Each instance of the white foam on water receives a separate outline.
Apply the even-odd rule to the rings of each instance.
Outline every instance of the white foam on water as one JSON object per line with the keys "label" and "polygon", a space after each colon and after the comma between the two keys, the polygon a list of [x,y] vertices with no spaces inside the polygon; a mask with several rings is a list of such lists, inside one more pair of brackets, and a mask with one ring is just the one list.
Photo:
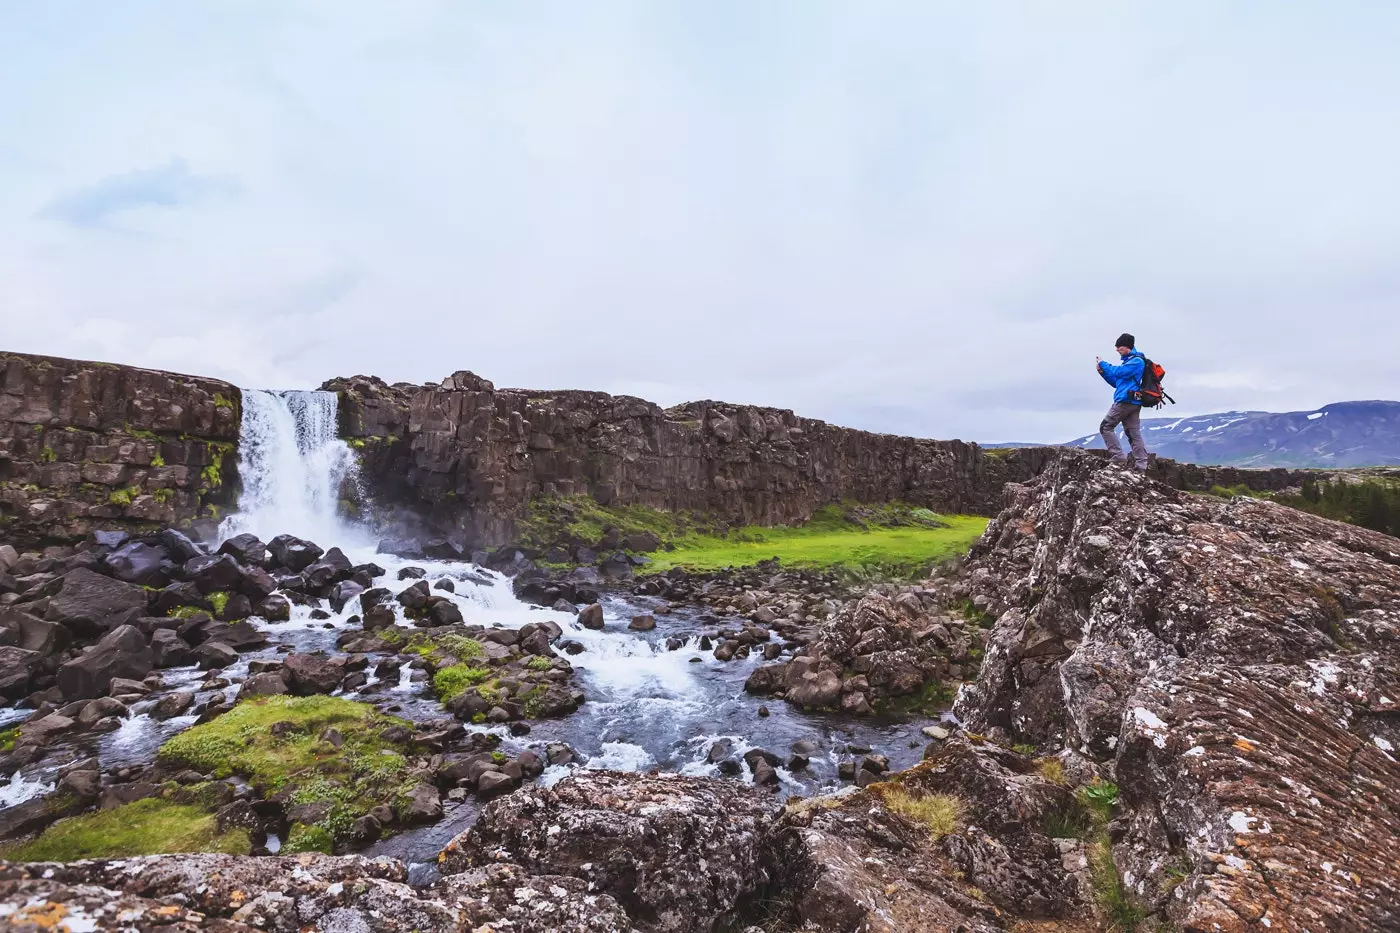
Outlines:
{"label": "white foam on water", "polygon": [[638,772],[652,767],[655,763],[653,756],[640,746],[632,743],[614,741],[602,743],[600,753],[590,757],[585,764],[586,768],[596,770],[614,770]]}
{"label": "white foam on water", "polygon": [[46,782],[39,778],[30,779],[21,774],[14,774],[8,784],[0,785],[0,809],[12,807],[39,796],[52,792],[55,786],[52,782]]}

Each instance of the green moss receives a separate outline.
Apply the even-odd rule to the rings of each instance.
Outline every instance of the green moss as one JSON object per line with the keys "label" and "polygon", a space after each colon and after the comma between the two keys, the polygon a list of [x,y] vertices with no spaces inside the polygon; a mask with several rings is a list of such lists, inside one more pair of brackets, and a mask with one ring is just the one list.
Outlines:
{"label": "green moss", "polygon": [[[367,704],[326,696],[298,697],[278,696],[244,700],[228,713],[171,738],[157,753],[161,762],[176,767],[188,767],[220,777],[240,774],[265,796],[284,791],[292,804],[324,802],[330,805],[326,818],[307,830],[319,830],[338,842],[347,835],[355,819],[381,803],[397,804],[407,797],[414,783],[408,772],[408,762],[401,750],[383,737],[386,728],[409,724],[379,713]],[[338,746],[319,737],[332,726],[343,736]]]}
{"label": "green moss", "polygon": [[40,451],[39,460],[43,463],[52,463],[58,458],[52,447],[46,446]]}
{"label": "green moss", "polygon": [[115,490],[108,495],[108,503],[112,505],[123,507],[129,506],[139,491],[138,487],[132,486]]}
{"label": "green moss", "polygon": [[15,726],[0,730],[0,751],[7,752],[13,751],[15,743],[19,735],[19,726]]}
{"label": "green moss", "polygon": [[153,457],[150,464],[153,467],[159,468],[164,467],[167,465],[165,460],[161,454],[157,453]]}
{"label": "green moss", "polygon": [[172,500],[175,494],[175,490],[171,488],[159,488],[152,491],[151,495],[154,500],[162,505],[167,504]]}
{"label": "green moss", "polygon": [[230,596],[229,592],[221,591],[217,591],[207,595],[207,598],[213,609],[215,615],[221,615],[224,611]]}
{"label": "green moss", "polygon": [[154,432],[147,430],[133,429],[128,422],[124,427],[124,433],[136,438],[151,440],[159,440],[159,437]]}
{"label": "green moss", "polygon": [[236,409],[236,405],[234,401],[220,393],[215,393],[214,398],[214,403],[217,408],[221,408]]}
{"label": "green moss", "polygon": [[354,449],[363,449],[365,446],[365,441],[360,438],[352,438],[347,441],[348,446]]}
{"label": "green moss", "polygon": [[280,854],[291,854],[305,852],[319,852],[330,854],[333,849],[334,840],[330,831],[323,827],[315,825],[309,826],[297,822],[292,826],[287,839],[280,850]]}
{"label": "green moss", "polygon": [[173,609],[167,613],[168,617],[182,619],[187,619],[200,614],[207,614],[207,610],[192,606],[181,606]]}
{"label": "green moss", "polygon": [[541,656],[537,656],[532,658],[527,662],[526,667],[531,670],[540,672],[548,670],[552,667],[552,662],[549,658]]}
{"label": "green moss", "polygon": [[176,803],[162,798],[148,798],[108,810],[101,810],[58,821],[33,841],[9,848],[3,857],[18,861],[69,861],[87,858],[114,858],[176,852],[216,852],[248,855],[252,847],[247,831],[241,829],[218,833],[216,816],[199,805]]}
{"label": "green moss", "polygon": [[459,664],[442,668],[435,673],[433,679],[433,691],[440,701],[445,702],[459,695],[472,686],[479,685],[491,678],[491,671],[487,668]]}

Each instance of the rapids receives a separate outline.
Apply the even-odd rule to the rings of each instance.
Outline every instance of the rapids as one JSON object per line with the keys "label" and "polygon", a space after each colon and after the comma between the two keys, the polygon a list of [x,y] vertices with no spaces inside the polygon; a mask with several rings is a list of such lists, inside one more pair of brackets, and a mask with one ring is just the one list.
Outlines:
{"label": "rapids", "polygon": [[[465,725],[468,730],[496,732],[506,751],[531,748],[542,754],[547,743],[566,742],[578,755],[575,765],[550,767],[539,780],[555,782],[577,767],[639,771],[652,769],[701,776],[721,773],[707,758],[714,742],[726,743],[729,758],[760,747],[788,760],[793,742],[809,740],[820,749],[803,771],[778,770],[781,794],[838,788],[837,764],[853,757],[852,747],[884,753],[896,769],[914,764],[925,741],[918,730],[926,721],[887,721],[801,714],[780,701],[763,701],[744,692],[742,685],[760,658],[721,662],[699,648],[699,635],[717,625],[701,623],[691,609],[662,613],[657,600],[613,593],[603,596],[606,629],[596,632],[578,624],[574,615],[524,604],[514,596],[509,578],[468,563],[405,559],[377,551],[373,529],[344,519],[338,509],[342,484],[355,482],[355,457],[337,434],[335,393],[246,391],[238,469],[243,486],[238,510],[221,525],[221,539],[249,531],[265,541],[288,532],[328,548],[338,545],[354,564],[376,562],[388,572],[374,582],[396,593],[416,581],[397,579],[400,568],[424,567],[429,583],[451,578],[456,592],[433,591],[453,599],[468,624],[514,628],[549,617],[585,650],[568,658],[588,699],[576,713],[562,719],[530,721],[530,734],[514,738],[506,726]],[[312,619],[312,607],[294,605],[289,622],[250,621],[269,634],[269,646],[244,653],[208,687],[205,674],[193,667],[162,670],[163,687],[136,705],[118,730],[83,740],[74,753],[98,754],[104,769],[149,762],[166,739],[193,724],[193,715],[158,721],[146,712],[171,690],[194,690],[198,702],[218,693],[234,697],[254,658],[275,658],[283,650],[338,652],[336,641],[360,607],[355,599],[325,620]],[[405,663],[397,677],[374,678],[351,695],[408,720],[421,721],[447,715],[428,690],[426,673]],[[472,799],[447,806],[443,821],[386,838],[367,850],[425,866],[450,838],[472,824],[480,806]],[[54,775],[42,771],[15,776],[8,787],[0,786],[0,807],[49,789]],[[644,633],[627,630],[629,618],[644,611],[656,614],[656,629]],[[666,650],[673,635],[685,640],[679,650]],[[737,781],[752,777],[745,765]]]}

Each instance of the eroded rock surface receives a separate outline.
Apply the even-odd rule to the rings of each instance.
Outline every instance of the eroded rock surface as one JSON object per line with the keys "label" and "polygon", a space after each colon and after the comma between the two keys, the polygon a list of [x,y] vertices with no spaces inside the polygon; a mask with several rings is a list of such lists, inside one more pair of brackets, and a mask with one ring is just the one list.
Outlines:
{"label": "eroded rock surface", "polygon": [[1394,755],[1400,736],[1400,540],[1249,498],[1225,500],[1185,494],[1087,456],[1066,456],[1031,485],[1008,487],[1007,506],[972,553],[968,568],[975,601],[997,617],[980,678],[961,698],[957,709],[968,728],[1005,741],[1077,749],[1109,767],[1121,789],[1125,818],[1119,824],[1114,855],[1129,886],[1189,931],[1375,930],[1400,928],[1400,767]]}

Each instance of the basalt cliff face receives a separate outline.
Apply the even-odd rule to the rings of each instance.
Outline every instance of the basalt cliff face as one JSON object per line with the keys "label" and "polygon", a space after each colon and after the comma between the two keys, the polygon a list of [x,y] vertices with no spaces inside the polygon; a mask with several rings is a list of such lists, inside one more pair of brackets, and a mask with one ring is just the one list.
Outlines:
{"label": "basalt cliff face", "polygon": [[1189,931],[1400,930],[1400,763],[1400,540],[1252,499],[1221,500],[1189,495],[1083,456],[1065,456],[1031,484],[1008,487],[1006,509],[994,520],[965,567],[975,602],[996,618],[980,677],[956,706],[966,728],[1005,742],[1064,748],[1106,770],[1122,789],[1113,850],[1124,879],[1146,902]]}
{"label": "basalt cliff face", "polygon": [[[466,548],[511,543],[515,522],[531,499],[542,494],[588,494],[602,503],[697,511],[724,523],[773,525],[799,523],[824,504],[846,500],[875,503],[899,500],[945,512],[991,514],[998,509],[1004,484],[1032,479],[1062,453],[1057,447],[987,451],[975,444],[886,435],[835,426],[783,410],[702,400],[667,409],[641,399],[595,392],[500,389],[470,372],[457,372],[436,386],[389,385],[371,376],[332,380],[322,387],[340,393],[341,432],[361,451],[363,484],[379,517],[450,537]],[[1242,471],[1158,461],[1153,476],[1180,489],[1247,483],[1254,489],[1280,489],[1302,482],[1299,474],[1283,470]]]}
{"label": "basalt cliff face", "polygon": [[0,536],[17,547],[75,542],[96,528],[138,531],[169,525],[187,526],[231,503],[236,483],[236,446],[239,438],[241,393],[237,387],[218,380],[110,364],[0,352]]}

